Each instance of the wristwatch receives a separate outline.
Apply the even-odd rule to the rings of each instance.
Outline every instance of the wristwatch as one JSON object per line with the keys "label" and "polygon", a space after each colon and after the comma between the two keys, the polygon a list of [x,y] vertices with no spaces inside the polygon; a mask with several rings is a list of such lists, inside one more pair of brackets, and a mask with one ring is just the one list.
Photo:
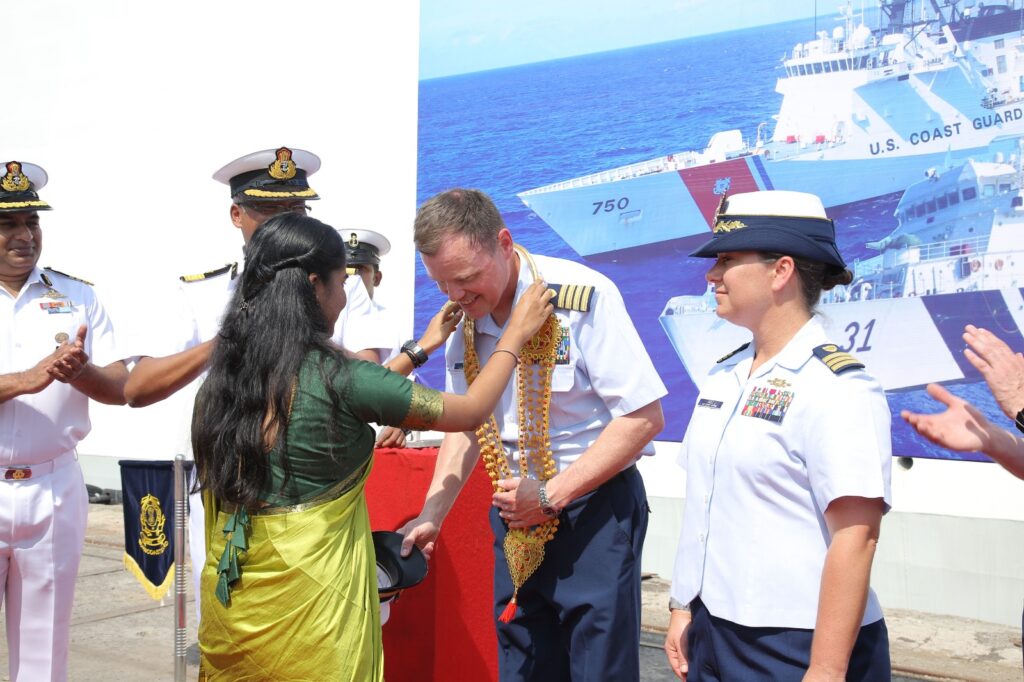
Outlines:
{"label": "wristwatch", "polygon": [[1015,424],[1017,429],[1023,433],[1024,433],[1024,409],[1021,409],[1016,415],[1015,420]]}
{"label": "wristwatch", "polygon": [[538,490],[538,492],[540,503],[540,509],[545,516],[552,519],[558,517],[559,513],[557,509],[552,505],[548,497],[546,489],[546,481],[542,481]]}
{"label": "wristwatch", "polygon": [[410,340],[401,345],[401,351],[408,356],[412,363],[414,368],[418,368],[425,364],[428,360],[428,355],[414,340]]}

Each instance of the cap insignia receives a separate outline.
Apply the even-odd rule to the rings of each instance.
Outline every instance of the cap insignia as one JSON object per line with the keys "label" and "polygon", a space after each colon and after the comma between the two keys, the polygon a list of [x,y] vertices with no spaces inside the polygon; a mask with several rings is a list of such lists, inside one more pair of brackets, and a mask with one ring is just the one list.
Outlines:
{"label": "cap insignia", "polygon": [[353,232],[350,236],[348,243],[349,246],[353,248],[357,248],[360,243],[357,234]]}
{"label": "cap insignia", "polygon": [[6,168],[7,172],[0,182],[0,187],[7,192],[23,192],[29,190],[30,184],[28,177],[23,174],[21,170],[21,163],[14,161],[6,163]]}
{"label": "cap insignia", "polygon": [[713,231],[715,234],[732,232],[739,229],[746,228],[747,224],[738,220],[723,221],[716,221]]}
{"label": "cap insignia", "polygon": [[269,165],[268,172],[271,177],[278,180],[289,180],[295,177],[296,173],[296,166],[292,159],[292,153],[290,149],[286,147],[281,147],[276,152],[276,160]]}

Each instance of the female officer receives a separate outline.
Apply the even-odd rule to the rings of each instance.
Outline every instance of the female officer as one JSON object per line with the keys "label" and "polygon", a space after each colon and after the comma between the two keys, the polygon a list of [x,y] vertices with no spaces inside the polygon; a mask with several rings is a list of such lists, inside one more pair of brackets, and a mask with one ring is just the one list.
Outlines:
{"label": "female officer", "polygon": [[835,245],[834,228],[817,196],[796,192],[766,191],[731,196],[718,211],[712,239],[691,255],[718,259],[705,276],[714,285],[718,316],[752,331],[753,340],[720,360],[703,385],[682,445],[682,462],[687,469],[686,507],[671,593],[671,620],[665,646],[671,667],[682,680],[885,680],[890,678],[887,631],[878,601],[868,583],[882,516],[890,506],[890,415],[882,388],[855,359],[829,342],[815,308],[822,291],[852,280]]}

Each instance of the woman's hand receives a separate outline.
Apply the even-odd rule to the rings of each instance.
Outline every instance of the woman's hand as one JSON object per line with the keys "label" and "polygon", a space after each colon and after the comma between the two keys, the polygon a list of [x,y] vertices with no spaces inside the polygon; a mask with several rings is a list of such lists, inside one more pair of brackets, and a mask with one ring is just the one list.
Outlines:
{"label": "woman's hand", "polygon": [[537,332],[552,313],[554,308],[550,301],[555,296],[555,292],[547,288],[546,284],[541,281],[532,284],[527,288],[511,313],[510,319],[502,338],[512,344],[517,351]]}
{"label": "woman's hand", "polygon": [[455,303],[449,300],[431,320],[418,344],[429,354],[444,345],[463,317],[463,310]]}

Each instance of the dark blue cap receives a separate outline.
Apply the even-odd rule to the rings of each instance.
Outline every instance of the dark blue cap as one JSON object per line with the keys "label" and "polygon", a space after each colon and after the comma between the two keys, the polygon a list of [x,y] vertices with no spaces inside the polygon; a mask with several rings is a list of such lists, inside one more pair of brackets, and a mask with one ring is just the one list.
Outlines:
{"label": "dark blue cap", "polygon": [[696,257],[716,257],[720,252],[739,251],[769,252],[799,257],[845,269],[846,265],[835,243],[835,229],[833,221],[826,216],[822,203],[817,196],[800,192],[773,190],[733,195],[723,199],[715,219],[712,238],[689,255]]}

